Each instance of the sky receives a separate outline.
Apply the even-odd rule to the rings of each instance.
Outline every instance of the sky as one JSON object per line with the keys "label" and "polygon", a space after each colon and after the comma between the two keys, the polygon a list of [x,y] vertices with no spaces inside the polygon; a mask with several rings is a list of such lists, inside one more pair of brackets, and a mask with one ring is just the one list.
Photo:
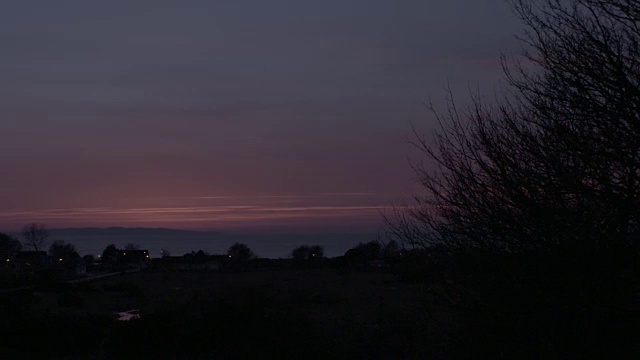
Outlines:
{"label": "sky", "polygon": [[423,104],[430,98],[442,107],[447,83],[463,102],[470,88],[479,88],[482,94],[493,94],[501,79],[500,54],[517,52],[520,46],[514,38],[523,28],[503,0],[326,0],[322,1],[202,0],[57,0],[4,0],[0,18],[0,231],[15,231],[27,222],[41,222],[50,227],[133,226],[213,230],[336,230],[371,229],[383,225],[379,214],[421,192],[409,162],[421,160],[408,143],[412,124],[423,131],[430,132],[435,121]]}

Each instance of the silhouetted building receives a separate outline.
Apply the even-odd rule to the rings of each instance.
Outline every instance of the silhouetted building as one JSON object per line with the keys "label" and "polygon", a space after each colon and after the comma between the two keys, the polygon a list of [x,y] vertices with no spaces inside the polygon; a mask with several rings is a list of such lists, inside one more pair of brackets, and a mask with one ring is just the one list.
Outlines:
{"label": "silhouetted building", "polygon": [[118,262],[125,264],[141,264],[145,263],[150,260],[150,258],[148,250],[118,250]]}
{"label": "silhouetted building", "polygon": [[74,257],[65,259],[61,258],[57,258],[49,255],[43,251],[21,251],[16,254],[14,268],[18,275],[27,278],[43,278],[59,280],[63,280],[86,274],[86,264],[80,257]]}

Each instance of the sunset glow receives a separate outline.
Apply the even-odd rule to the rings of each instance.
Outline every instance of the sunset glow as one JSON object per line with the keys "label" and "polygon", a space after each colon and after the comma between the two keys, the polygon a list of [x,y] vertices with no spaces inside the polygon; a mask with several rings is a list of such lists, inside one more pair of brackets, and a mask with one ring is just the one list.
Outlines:
{"label": "sunset glow", "polygon": [[[320,194],[303,196],[275,195],[257,197],[208,196],[182,199],[182,202],[199,203],[193,206],[117,207],[76,208],[9,211],[0,212],[0,225],[9,228],[33,220],[49,224],[56,224],[60,227],[89,226],[95,227],[118,226],[140,226],[214,230],[247,229],[275,226],[285,230],[315,228],[312,223],[327,224],[339,228],[346,224],[355,225],[361,230],[367,228],[371,229],[381,225],[380,214],[390,209],[390,202],[396,195],[354,194]],[[243,205],[232,205],[228,203],[240,203]]]}

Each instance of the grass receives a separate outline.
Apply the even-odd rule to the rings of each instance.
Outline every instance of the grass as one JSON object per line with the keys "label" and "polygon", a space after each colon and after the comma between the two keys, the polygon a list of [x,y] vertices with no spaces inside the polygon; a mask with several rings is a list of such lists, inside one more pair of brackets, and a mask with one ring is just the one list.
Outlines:
{"label": "grass", "polygon": [[[277,356],[281,358],[370,357],[412,357],[429,352],[429,342],[428,299],[423,285],[397,282],[392,274],[372,272],[348,272],[325,269],[230,273],[202,272],[145,272],[119,275],[37,295],[22,294],[29,300],[5,299],[5,329],[13,332],[21,341],[4,344],[5,351],[23,356],[50,355],[48,349],[70,357],[90,355],[95,358],[118,358],[135,354],[143,358],[199,358],[214,355],[224,358]],[[77,339],[67,339],[62,332],[53,341],[36,330],[44,328],[55,333],[56,321],[68,328]],[[115,321],[112,313],[140,308],[141,320],[124,323]],[[66,352],[60,349],[60,343],[68,348]],[[27,324],[19,319],[29,319]]]}

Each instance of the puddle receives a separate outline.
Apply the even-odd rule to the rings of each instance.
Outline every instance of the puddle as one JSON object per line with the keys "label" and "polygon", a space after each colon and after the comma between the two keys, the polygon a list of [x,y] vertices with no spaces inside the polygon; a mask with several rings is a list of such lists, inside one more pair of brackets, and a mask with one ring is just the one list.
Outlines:
{"label": "puddle", "polygon": [[117,320],[122,321],[129,321],[135,319],[139,319],[140,317],[140,311],[141,310],[137,309],[135,310],[131,310],[123,312],[117,312],[113,313],[117,316]]}

